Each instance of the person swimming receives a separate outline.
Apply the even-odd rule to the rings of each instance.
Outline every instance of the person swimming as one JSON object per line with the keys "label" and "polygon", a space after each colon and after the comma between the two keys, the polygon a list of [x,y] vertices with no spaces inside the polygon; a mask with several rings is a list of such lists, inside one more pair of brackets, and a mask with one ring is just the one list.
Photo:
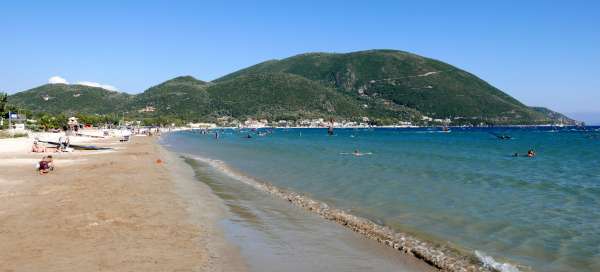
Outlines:
{"label": "person swimming", "polygon": [[360,152],[357,148],[357,150],[354,150],[354,152],[350,153],[355,156],[359,156],[372,155],[372,153],[370,152],[364,153]]}
{"label": "person swimming", "polygon": [[527,153],[527,157],[532,158],[536,156],[536,155],[534,150],[530,149]]}

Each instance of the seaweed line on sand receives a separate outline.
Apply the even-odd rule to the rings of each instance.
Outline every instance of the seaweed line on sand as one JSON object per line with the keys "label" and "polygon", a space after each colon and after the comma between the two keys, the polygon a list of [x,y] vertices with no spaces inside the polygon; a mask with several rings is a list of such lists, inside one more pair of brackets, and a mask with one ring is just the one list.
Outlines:
{"label": "seaweed line on sand", "polygon": [[350,214],[342,210],[331,207],[325,203],[317,201],[298,193],[286,190],[265,182],[258,181],[235,171],[221,161],[194,156],[184,156],[183,157],[189,159],[191,158],[198,161],[206,163],[242,182],[260,190],[283,199],[291,203],[296,206],[317,214],[324,218],[337,223],[369,238],[392,248],[413,256],[442,271],[462,272],[481,271],[497,271],[496,269],[483,265],[476,257],[458,253],[454,249],[422,241],[408,234],[394,231],[388,227],[379,225],[367,219]]}

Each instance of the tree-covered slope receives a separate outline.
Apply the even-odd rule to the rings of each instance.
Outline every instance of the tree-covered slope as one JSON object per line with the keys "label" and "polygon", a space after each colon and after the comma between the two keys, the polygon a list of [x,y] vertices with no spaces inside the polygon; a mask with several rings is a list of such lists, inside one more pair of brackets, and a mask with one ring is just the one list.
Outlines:
{"label": "tree-covered slope", "polygon": [[529,107],[472,74],[448,64],[432,59],[401,51],[391,50],[370,50],[343,54],[325,53],[307,53],[280,60],[270,60],[235,72],[211,82],[200,81],[190,76],[177,77],[152,87],[137,95],[129,95],[81,85],[49,84],[9,96],[9,102],[36,112],[65,113],[105,113],[127,111],[134,117],[174,117],[186,120],[213,120],[217,118],[227,116],[239,119],[252,118],[264,118],[275,121],[281,119],[315,118],[360,119],[364,117],[388,124],[404,121],[421,121],[423,116],[442,119],[449,118],[456,124],[478,124],[482,122],[494,124],[533,124],[557,122],[574,123],[561,114],[546,109]]}
{"label": "tree-covered slope", "polygon": [[206,114],[206,107],[210,100],[206,93],[206,89],[210,84],[206,82],[196,79],[190,76],[183,76],[172,79],[150,88],[144,92],[135,96],[128,107],[134,112],[138,111],[148,106],[154,107],[156,111],[144,113],[144,116],[158,116],[162,115],[177,116],[192,119],[198,119],[200,115]]}
{"label": "tree-covered slope", "polygon": [[48,84],[9,96],[9,103],[16,105],[35,112],[60,113],[71,113],[104,114],[122,111],[127,109],[132,97],[131,95],[123,93],[111,91],[100,88],[81,85],[53,84]]}
{"label": "tree-covered slope", "polygon": [[457,117],[478,117],[497,120],[515,120],[525,122],[547,119],[547,117],[529,108],[513,98],[470,73],[436,60],[401,51],[391,50],[370,50],[343,54],[321,53],[302,54],[281,60],[271,60],[233,73],[216,80],[218,82],[244,75],[266,73],[288,73],[298,75],[344,92],[356,95],[365,100],[382,99],[391,104],[413,108],[427,115],[438,118]]}
{"label": "tree-covered slope", "polygon": [[555,120],[559,123],[569,124],[576,123],[577,121],[563,114],[556,112],[544,107],[531,107],[531,109],[544,115],[553,120]]}
{"label": "tree-covered slope", "polygon": [[147,106],[155,107],[155,111],[139,113],[143,116],[153,117],[162,115],[173,116],[196,120],[201,119],[212,120],[219,117],[228,116],[239,119],[252,118],[265,118],[270,120],[308,118],[335,118],[354,119],[366,116],[407,120],[415,116],[421,116],[418,112],[409,108],[386,105],[381,101],[359,101],[357,97],[339,92],[318,82],[296,75],[285,73],[263,73],[245,75],[221,81],[215,84],[198,81],[190,77],[182,77],[173,79],[149,89],[133,99],[132,108],[141,109]]}
{"label": "tree-covered slope", "polygon": [[280,73],[265,73],[261,74],[240,76],[232,79],[220,82],[208,88],[207,91],[211,99],[210,107],[212,112],[219,115],[226,115],[236,117],[257,117],[275,119],[330,117],[346,117],[361,116],[365,115],[365,111],[350,98],[318,83],[296,75]]}

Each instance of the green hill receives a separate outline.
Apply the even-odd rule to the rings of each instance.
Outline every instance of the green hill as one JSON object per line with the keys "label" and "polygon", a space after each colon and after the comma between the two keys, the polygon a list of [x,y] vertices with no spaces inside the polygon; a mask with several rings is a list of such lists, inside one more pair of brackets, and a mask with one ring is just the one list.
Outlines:
{"label": "green hill", "polygon": [[344,117],[361,116],[366,113],[350,98],[318,83],[296,75],[279,73],[264,73],[264,74],[241,76],[215,84],[207,89],[211,100],[210,111],[218,115],[226,115],[238,118],[254,117],[265,118],[273,120],[282,119],[314,118],[323,117]]}
{"label": "green hill", "polygon": [[144,113],[143,116],[156,117],[165,115],[170,116],[176,116],[187,119],[199,119],[200,116],[206,114],[206,106],[210,100],[207,94],[206,89],[210,84],[206,82],[196,79],[190,76],[183,76],[172,79],[150,88],[144,92],[135,96],[129,106],[132,112],[139,111],[147,106],[155,107],[155,111]]}
{"label": "green hill", "polygon": [[570,118],[563,114],[556,112],[544,107],[531,107],[533,110],[542,114],[548,118],[556,121],[560,123],[570,124],[574,122],[574,120]]}
{"label": "green hill", "polygon": [[382,99],[388,103],[415,109],[426,115],[436,118],[451,118],[458,117],[487,119],[497,122],[521,122],[526,123],[548,120],[547,116],[539,113],[475,76],[451,65],[432,59],[401,51],[391,50],[370,50],[344,54],[318,53],[303,54],[284,59],[264,62],[219,78],[214,82],[219,82],[244,75],[266,73],[288,73],[298,75],[315,81],[366,101],[377,99]]}
{"label": "green hill", "polygon": [[[319,83],[296,75],[281,73],[265,73],[257,75],[240,76],[214,84],[198,81],[190,77],[174,79],[153,87],[135,97],[132,104],[134,108],[141,109],[147,106],[151,106],[155,108],[154,112],[139,113],[145,117],[170,116],[176,116],[188,119],[213,119],[224,116],[228,116],[239,119],[254,118],[264,118],[272,120],[285,119],[314,118],[339,118],[350,119],[379,113],[374,110],[364,108],[352,97],[340,93]],[[373,107],[382,111],[378,116],[385,116],[410,117],[404,112],[409,112],[414,115],[419,114],[410,109],[396,110],[397,114],[392,110],[386,110],[376,105]]]}
{"label": "green hill", "polygon": [[45,112],[54,114],[63,113],[105,114],[122,111],[127,109],[133,95],[108,90],[100,88],[81,85],[51,84],[47,84],[32,89],[9,96],[9,103],[23,107],[34,112]]}
{"label": "green hill", "polygon": [[220,117],[227,116],[242,120],[248,118],[265,118],[271,120],[309,118],[331,118],[351,120],[366,117],[384,123],[403,121],[419,122],[425,116],[442,119],[451,118],[454,124],[478,124],[482,122],[494,124],[524,124],[551,123],[560,120],[564,123],[575,122],[565,116],[544,108],[533,108],[527,106],[472,74],[443,62],[402,51],[390,50],[370,50],[343,54],[327,53],[313,53],[303,54],[280,60],[270,60],[235,72],[211,82],[202,81],[189,76],[178,77],[152,87],[140,94],[130,95],[97,88],[78,85],[49,84],[10,96],[8,101],[37,112],[66,113],[72,112],[93,113],[105,113],[127,111],[133,116],[141,118],[170,117],[188,120],[213,120]]}

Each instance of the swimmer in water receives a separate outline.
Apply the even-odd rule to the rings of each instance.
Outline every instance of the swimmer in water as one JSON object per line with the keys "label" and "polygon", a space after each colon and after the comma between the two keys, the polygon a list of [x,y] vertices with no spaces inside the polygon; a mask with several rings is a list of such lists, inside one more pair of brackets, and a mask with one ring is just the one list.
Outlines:
{"label": "swimmer in water", "polygon": [[359,150],[355,150],[352,154],[352,155],[357,156],[373,155],[372,154],[371,152],[364,153],[361,153]]}
{"label": "swimmer in water", "polygon": [[362,156],[370,155],[374,154],[370,152],[364,153],[363,153],[358,150],[354,150],[354,151],[350,153],[347,153],[343,152],[339,154],[341,155],[345,155]]}
{"label": "swimmer in water", "polygon": [[534,150],[530,149],[527,154],[528,157],[531,158],[535,157],[536,155]]}

